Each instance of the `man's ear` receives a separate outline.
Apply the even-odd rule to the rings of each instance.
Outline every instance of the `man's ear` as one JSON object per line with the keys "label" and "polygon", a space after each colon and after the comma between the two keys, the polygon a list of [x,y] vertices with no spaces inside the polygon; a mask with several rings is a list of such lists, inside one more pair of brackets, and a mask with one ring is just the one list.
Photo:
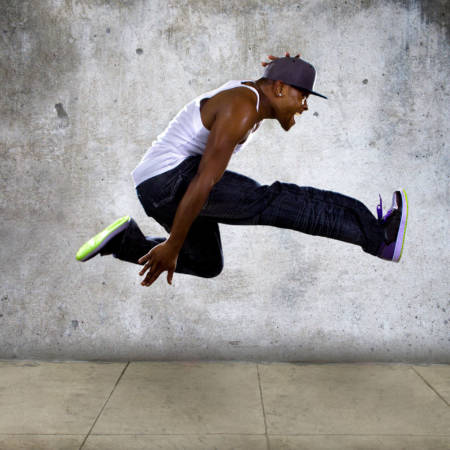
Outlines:
{"label": "man's ear", "polygon": [[274,96],[278,97],[283,95],[285,90],[285,83],[279,80],[275,80],[273,84],[273,92]]}

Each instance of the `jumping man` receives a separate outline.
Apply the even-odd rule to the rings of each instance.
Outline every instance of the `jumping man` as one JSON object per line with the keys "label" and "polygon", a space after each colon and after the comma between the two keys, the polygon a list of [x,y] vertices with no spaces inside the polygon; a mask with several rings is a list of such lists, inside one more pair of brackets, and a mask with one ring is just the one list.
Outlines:
{"label": "jumping man", "polygon": [[263,76],[257,80],[232,80],[213,90],[199,96],[183,107],[148,150],[132,173],[137,195],[147,215],[155,219],[169,234],[168,238],[144,236],[137,224],[130,216],[122,217],[82,245],[75,258],[85,262],[97,254],[112,255],[118,259],[142,265],[143,286],[150,286],[163,272],[167,271],[167,281],[171,285],[174,272],[204,277],[216,277],[223,269],[223,257],[218,223],[237,225],[268,225],[336,239],[360,246],[364,252],[386,260],[398,262],[402,254],[408,213],[407,197],[404,190],[394,191],[392,206],[383,217],[382,199],[377,207],[378,219],[373,215],[366,206],[356,199],[334,192],[277,181],[270,185],[262,185],[247,177],[226,169],[232,155],[243,148],[264,119],[276,119],[286,132],[294,125],[296,117],[308,110],[307,100],[310,95],[325,97],[313,90],[316,72],[313,66],[299,57],[290,57],[288,52],[284,58],[269,57],[271,63],[263,63],[265,70]]}

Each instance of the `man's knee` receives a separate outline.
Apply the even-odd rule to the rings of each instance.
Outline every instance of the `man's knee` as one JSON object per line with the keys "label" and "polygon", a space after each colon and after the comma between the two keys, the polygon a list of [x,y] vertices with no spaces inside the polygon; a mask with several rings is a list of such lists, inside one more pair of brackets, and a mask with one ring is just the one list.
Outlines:
{"label": "man's knee", "polygon": [[212,278],[217,276],[222,272],[224,264],[223,259],[222,257],[215,262],[215,264],[211,264],[207,269],[203,270],[200,276],[204,277],[205,278]]}

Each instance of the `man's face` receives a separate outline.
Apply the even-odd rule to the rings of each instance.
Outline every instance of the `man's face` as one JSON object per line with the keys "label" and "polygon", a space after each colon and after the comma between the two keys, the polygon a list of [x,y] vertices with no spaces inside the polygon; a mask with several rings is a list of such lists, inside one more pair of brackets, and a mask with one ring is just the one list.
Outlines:
{"label": "man's face", "polygon": [[281,92],[276,92],[276,105],[277,119],[284,130],[287,131],[295,124],[295,116],[301,114],[308,109],[307,100],[309,93],[304,93],[298,89],[290,85],[284,84],[281,89]]}

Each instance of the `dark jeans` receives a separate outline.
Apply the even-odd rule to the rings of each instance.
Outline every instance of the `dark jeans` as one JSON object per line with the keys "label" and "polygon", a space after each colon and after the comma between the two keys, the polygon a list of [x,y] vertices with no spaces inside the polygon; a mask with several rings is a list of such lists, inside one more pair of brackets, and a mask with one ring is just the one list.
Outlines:
{"label": "dark jeans", "polygon": [[[247,177],[231,171],[225,171],[224,175],[211,191],[207,201],[192,225],[178,257],[176,272],[204,277],[213,277],[218,275],[223,267],[223,256],[218,223],[238,225],[266,225],[295,230],[309,234],[323,236],[359,245],[365,252],[376,255],[384,236],[381,226],[373,214],[358,200],[333,192],[276,181],[270,185],[262,185]],[[169,233],[178,206],[191,180],[196,173],[201,157],[195,156],[188,158],[175,168],[145,181],[136,188],[138,197],[147,215],[155,219]],[[167,239],[162,237],[145,237],[133,219],[130,225],[125,231],[119,249],[114,255],[119,259],[135,263],[152,248]]]}

